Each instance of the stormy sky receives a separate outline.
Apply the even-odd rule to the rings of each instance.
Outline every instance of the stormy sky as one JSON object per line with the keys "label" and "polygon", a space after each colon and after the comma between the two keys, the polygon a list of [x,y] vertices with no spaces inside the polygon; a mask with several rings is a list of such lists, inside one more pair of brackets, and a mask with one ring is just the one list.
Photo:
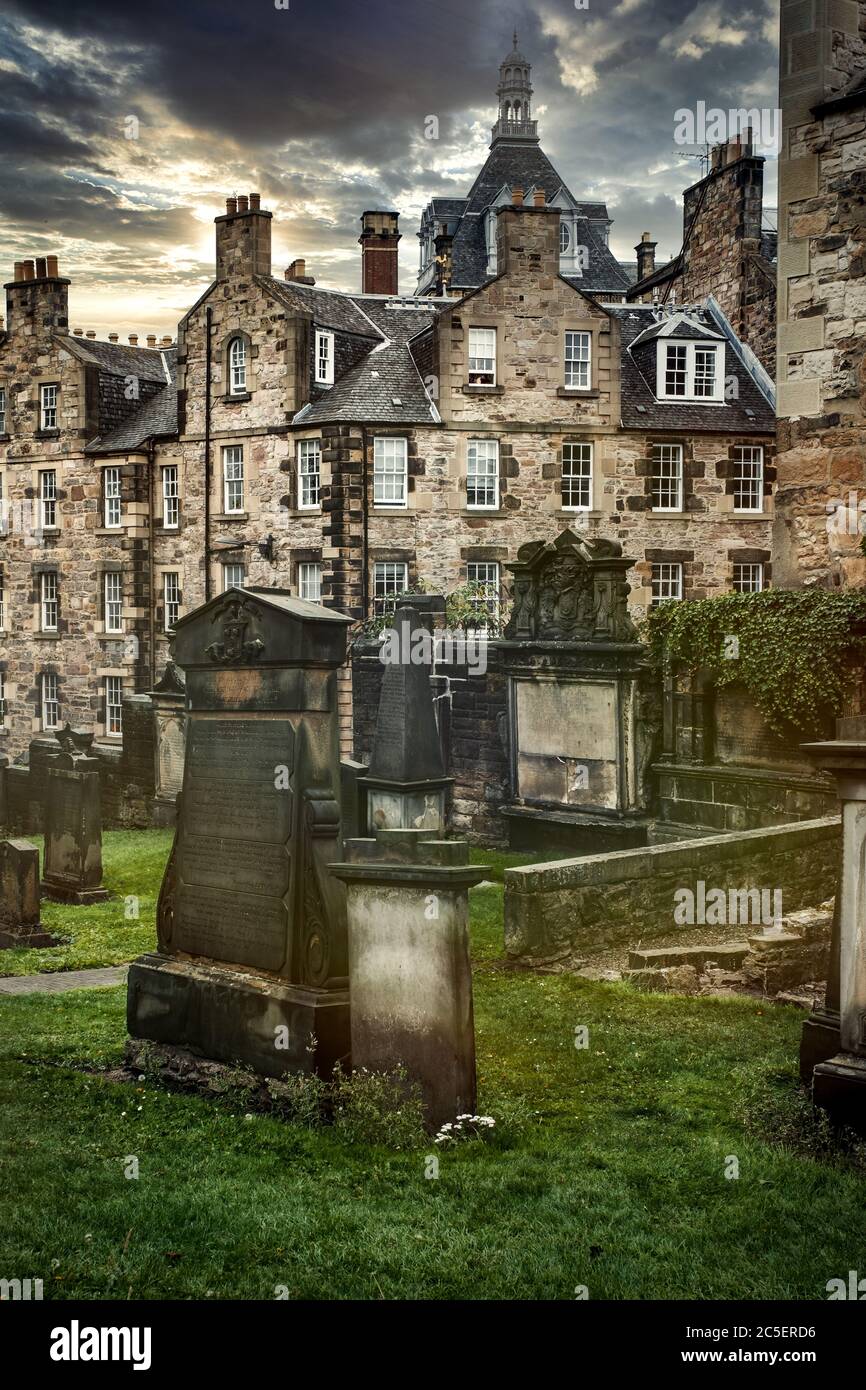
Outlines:
{"label": "stormy sky", "polygon": [[[632,261],[641,231],[650,229],[664,258],[680,249],[682,189],[700,176],[700,163],[675,141],[678,109],[776,107],[778,0],[589,0],[586,8],[560,0],[287,0],[189,0],[3,0],[0,35],[0,266],[7,280],[14,260],[57,252],[63,273],[71,276],[71,326],[106,331],[169,332],[213,276],[213,221],[228,194],[258,191],[274,216],[274,272],[301,255],[320,283],[347,289],[359,288],[358,217],[365,208],[392,207],[401,212],[401,288],[412,291],[418,259],[416,236],[421,209],[432,195],[466,194],[488,151],[498,73],[516,25],[521,49],[533,64],[534,105],[543,147],[576,197],[608,202],[615,255]],[[765,208],[775,209],[775,160],[767,149]],[[438,119],[438,139],[429,139],[430,115]]]}

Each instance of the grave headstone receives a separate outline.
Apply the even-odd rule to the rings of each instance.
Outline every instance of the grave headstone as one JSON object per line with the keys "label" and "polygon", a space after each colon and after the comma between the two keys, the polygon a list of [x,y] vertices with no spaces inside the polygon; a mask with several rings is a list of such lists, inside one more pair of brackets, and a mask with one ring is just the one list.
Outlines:
{"label": "grave headstone", "polygon": [[38,848],[22,838],[0,841],[0,949],[43,947],[56,945],[56,939],[42,929],[40,918],[39,859]]}
{"label": "grave headstone", "polygon": [[446,789],[454,780],[446,776],[434,711],[430,679],[433,655],[432,621],[424,621],[414,607],[406,604],[396,610],[392,629],[385,632],[380,655],[385,665],[371,759],[366,776],[360,779],[366,789],[368,830],[372,833],[380,829],[410,829],[444,832],[446,821]]}
{"label": "grave headstone", "polygon": [[131,1036],[184,1048],[216,1060],[242,1063],[265,1075],[313,1069],[326,1074],[349,1050],[348,975],[344,889],[327,871],[340,843],[340,783],[337,675],[345,660],[348,618],[275,589],[231,589],[179,620],[171,654],[186,675],[187,712],[186,753],[174,845],[162,885],[157,914],[158,950],[136,960],[129,971],[128,1023]]}
{"label": "grave headstone", "polygon": [[182,787],[185,751],[185,681],[182,671],[169,659],[161,679],[150,693],[154,717],[155,787],[155,817],[163,824],[172,822],[177,798]]}
{"label": "grave headstone", "polygon": [[71,904],[83,905],[107,899],[108,893],[102,886],[102,846],[99,760],[89,755],[94,734],[80,730],[72,730],[68,724],[56,734],[62,752],[48,760],[45,790],[45,844],[42,889],[46,896]]}
{"label": "grave headstone", "polygon": [[421,1090],[427,1122],[432,1131],[461,1114],[476,1112],[476,1075],[472,988],[468,941],[468,889],[486,878],[488,867],[469,865],[466,842],[437,840],[424,830],[377,830],[375,837],[345,841],[345,862],[332,866],[332,872],[347,885],[348,901],[352,1067],[390,1073],[401,1066]]}

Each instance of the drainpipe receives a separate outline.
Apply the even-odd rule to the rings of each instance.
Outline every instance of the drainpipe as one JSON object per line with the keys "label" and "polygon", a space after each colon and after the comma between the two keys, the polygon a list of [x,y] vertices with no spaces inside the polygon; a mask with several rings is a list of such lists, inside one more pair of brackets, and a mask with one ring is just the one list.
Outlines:
{"label": "drainpipe", "polygon": [[148,462],[149,564],[149,590],[150,594],[149,611],[149,652],[150,690],[156,685],[155,613],[156,594],[155,589],[155,555],[154,551],[155,539],[155,443],[152,435],[148,442]]}
{"label": "drainpipe", "polygon": [[210,350],[212,319],[212,309],[209,305],[206,310],[205,377],[205,426],[204,449],[204,546],[205,572],[205,602],[209,601],[211,596],[210,531],[211,466],[210,461],[211,389]]}
{"label": "drainpipe", "polygon": [[369,609],[369,569],[368,546],[369,517],[368,502],[368,440],[366,424],[361,426],[363,457],[362,480],[362,620],[366,620],[370,616]]}

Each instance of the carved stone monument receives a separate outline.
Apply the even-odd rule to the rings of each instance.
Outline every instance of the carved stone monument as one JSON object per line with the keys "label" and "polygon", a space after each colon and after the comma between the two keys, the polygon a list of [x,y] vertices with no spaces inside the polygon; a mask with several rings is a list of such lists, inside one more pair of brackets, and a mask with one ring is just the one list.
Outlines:
{"label": "carved stone monument", "polygon": [[386,632],[380,655],[385,664],[372,753],[367,773],[360,781],[366,789],[368,830],[409,828],[444,833],[446,823],[445,790],[454,779],[446,777],[433,705],[430,677],[433,660],[432,624],[423,621],[413,606],[404,605],[395,612],[393,628]]}
{"label": "carved stone monument", "polygon": [[57,945],[55,938],[43,930],[40,921],[39,856],[36,846],[22,839],[0,841],[0,949],[46,947]]}
{"label": "carved stone monument", "polygon": [[566,529],[552,542],[537,541],[523,545],[513,566],[513,612],[499,647],[509,677],[508,744],[510,751],[511,804],[504,809],[513,846],[528,848],[562,843],[578,852],[630,847],[646,842],[644,777],[650,750],[643,746],[640,713],[644,652],[628,614],[626,574],[631,565],[617,542],[585,539]]}
{"label": "carved stone monument", "polygon": [[389,1072],[401,1065],[421,1089],[428,1126],[433,1129],[463,1113],[474,1113],[476,1104],[476,1074],[471,972],[468,945],[468,888],[482,880],[488,871],[484,866],[469,866],[466,842],[437,840],[422,830],[378,830],[374,838],[345,841],[346,862],[332,866],[332,872],[347,884],[350,960],[352,1068]]}
{"label": "carved stone monument", "polygon": [[169,659],[161,679],[150,693],[154,716],[155,780],[154,819],[163,824],[170,824],[174,821],[177,797],[182,787],[185,750],[185,680],[182,671]]}
{"label": "carved stone monument", "polygon": [[158,951],[134,961],[128,976],[128,1023],[130,1035],[191,1050],[212,1059],[247,1064],[266,1076],[302,1069],[326,1073],[349,1052],[348,974],[344,888],[328,873],[327,864],[339,856],[340,810],[337,674],[345,659],[348,618],[275,589],[232,589],[182,618],[176,628],[171,655],[186,673],[187,713],[186,754],[174,845],[164,878],[158,908]]}
{"label": "carved stone monument", "polygon": [[837,739],[803,746],[823,769],[834,774],[842,807],[842,859],[836,903],[826,997],[823,1010],[816,1011],[805,1023],[801,1048],[801,1073],[806,1079],[811,1069],[814,1102],[828,1111],[834,1120],[866,1133],[866,895],[866,744],[864,720],[837,721]]}
{"label": "carved stone monument", "polygon": [[72,729],[68,724],[56,734],[62,751],[50,760],[46,778],[45,809],[45,841],[42,892],[47,896],[70,904],[84,905],[107,899],[108,893],[102,886],[102,856],[101,803],[98,759],[90,756],[94,733]]}

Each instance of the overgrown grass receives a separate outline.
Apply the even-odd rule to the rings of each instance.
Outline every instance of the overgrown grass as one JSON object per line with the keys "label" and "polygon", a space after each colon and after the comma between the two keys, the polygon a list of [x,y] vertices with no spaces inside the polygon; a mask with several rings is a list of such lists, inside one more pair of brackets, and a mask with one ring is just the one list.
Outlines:
{"label": "overgrown grass", "polygon": [[[108,831],[103,835],[103,882],[110,895],[109,900],[99,904],[72,907],[42,899],[41,920],[46,929],[65,943],[45,949],[8,950],[0,952],[0,975],[21,975],[119,964],[130,960],[155,946],[155,911],[162,875],[173,837],[171,831]],[[42,837],[27,836],[39,849],[42,864]],[[138,910],[138,917],[126,915]],[[137,904],[126,901],[137,897]]]}

